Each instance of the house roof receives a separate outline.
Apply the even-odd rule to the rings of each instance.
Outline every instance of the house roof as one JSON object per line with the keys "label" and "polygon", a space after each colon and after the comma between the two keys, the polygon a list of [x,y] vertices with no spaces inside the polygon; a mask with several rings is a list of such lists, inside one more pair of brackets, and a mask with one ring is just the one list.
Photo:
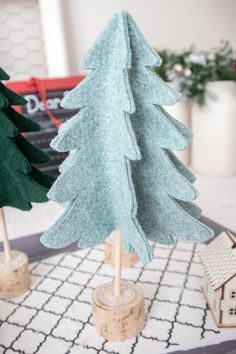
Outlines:
{"label": "house roof", "polygon": [[204,249],[200,254],[200,258],[202,262],[204,270],[209,279],[212,286],[215,290],[220,287],[230,279],[236,275],[236,238],[231,233],[227,231],[222,233],[211,241]]}

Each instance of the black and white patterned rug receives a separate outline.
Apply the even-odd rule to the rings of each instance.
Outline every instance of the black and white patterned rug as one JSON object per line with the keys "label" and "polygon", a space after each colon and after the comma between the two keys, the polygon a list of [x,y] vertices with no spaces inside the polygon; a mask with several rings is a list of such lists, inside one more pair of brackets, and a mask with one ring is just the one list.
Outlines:
{"label": "black and white patterned rug", "polygon": [[123,270],[122,275],[123,280],[134,282],[143,290],[145,301],[147,317],[146,327],[138,337],[124,342],[107,342],[95,332],[91,310],[91,294],[94,288],[101,284],[112,281],[113,277],[113,271],[112,267],[104,263],[104,254],[102,245],[91,249],[80,250],[64,253],[30,264],[32,283],[30,290],[21,297],[10,301],[0,300],[0,354],[85,354],[142,354],[146,352],[158,354],[207,345],[236,338],[235,329],[217,329],[200,289],[203,272],[198,255],[199,250],[206,245],[179,242],[175,247],[159,246],[153,246],[156,258],[144,267],[140,263],[130,269]]}

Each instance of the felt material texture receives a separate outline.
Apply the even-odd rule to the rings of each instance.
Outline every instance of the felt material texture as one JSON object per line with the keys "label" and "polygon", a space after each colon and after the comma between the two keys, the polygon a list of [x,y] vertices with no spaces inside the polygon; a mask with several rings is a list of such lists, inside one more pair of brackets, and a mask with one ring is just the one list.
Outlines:
{"label": "felt material texture", "polygon": [[10,77],[1,67],[0,69],[0,80],[9,80],[10,78]]}
{"label": "felt material texture", "polygon": [[191,202],[199,195],[193,184],[195,177],[175,156],[170,150],[183,150],[192,136],[192,132],[164,111],[161,105],[174,104],[180,99],[180,95],[153,73],[152,67],[161,65],[161,59],[144,38],[131,16],[125,11],[114,15],[81,63],[81,68],[91,70],[88,76],[61,101],[64,108],[79,109],[78,113],[60,127],[58,135],[53,139],[51,146],[58,151],[70,151],[69,155],[60,168],[61,174],[52,187],[48,195],[50,199],[67,206],[62,215],[41,238],[42,243],[49,247],[60,248],[75,242],[81,247],[90,247],[102,242],[115,229],[121,230],[123,247],[129,252],[136,250],[143,262],[151,261],[153,255],[147,239],[171,245],[177,239],[204,241],[213,235],[212,231],[197,220],[201,213],[200,209]]}
{"label": "felt material texture", "polygon": [[[0,170],[0,207],[7,206],[12,206],[24,210],[28,210],[32,208],[31,202],[44,202],[48,200],[47,193],[49,189],[54,181],[53,177],[41,172],[31,164],[40,164],[48,161],[48,155],[30,143],[20,132],[31,132],[41,130],[37,123],[32,122],[13,109],[10,105],[22,105],[27,102],[23,97],[5,87],[1,82],[0,84],[0,133],[1,137],[0,154],[1,167]],[[0,79],[8,80],[9,76],[0,68]]]}

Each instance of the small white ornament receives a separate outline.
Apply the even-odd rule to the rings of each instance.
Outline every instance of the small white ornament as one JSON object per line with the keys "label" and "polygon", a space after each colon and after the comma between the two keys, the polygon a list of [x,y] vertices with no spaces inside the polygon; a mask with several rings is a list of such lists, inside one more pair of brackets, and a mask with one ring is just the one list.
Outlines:
{"label": "small white ornament", "polygon": [[182,65],[177,63],[177,64],[174,65],[173,68],[175,71],[180,72],[183,70],[183,69]]}

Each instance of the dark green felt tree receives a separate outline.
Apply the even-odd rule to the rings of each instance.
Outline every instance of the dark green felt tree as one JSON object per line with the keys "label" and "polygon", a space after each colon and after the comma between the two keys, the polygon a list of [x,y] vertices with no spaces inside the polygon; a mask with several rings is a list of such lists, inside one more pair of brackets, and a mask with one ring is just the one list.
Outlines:
{"label": "dark green felt tree", "polygon": [[[43,152],[33,145],[24,137],[23,132],[31,132],[40,130],[39,125],[27,119],[15,110],[12,106],[17,105],[24,105],[28,102],[22,96],[17,94],[9,89],[0,81],[0,172],[0,207],[7,206],[12,206],[24,210],[28,210],[32,208],[31,202],[43,202],[47,201],[47,192],[54,180],[53,177],[41,172],[32,165],[46,163],[49,159],[48,155]],[[9,76],[0,68],[0,80],[9,80]]]}

